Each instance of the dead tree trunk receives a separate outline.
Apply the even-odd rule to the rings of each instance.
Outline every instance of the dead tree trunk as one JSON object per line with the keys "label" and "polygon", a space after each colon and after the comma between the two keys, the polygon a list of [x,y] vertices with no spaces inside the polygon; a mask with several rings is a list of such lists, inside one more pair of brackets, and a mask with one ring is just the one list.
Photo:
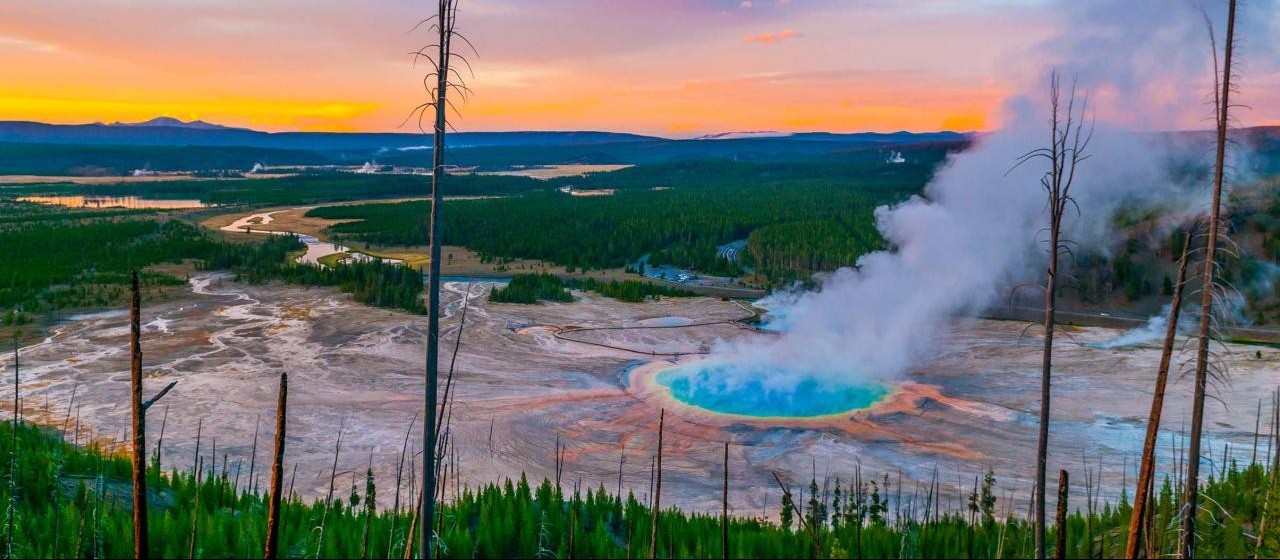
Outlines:
{"label": "dead tree trunk", "polygon": [[416,421],[417,413],[411,419],[410,424],[406,431],[398,464],[396,480],[396,485],[392,510],[388,545],[387,558],[391,558],[392,548],[395,542],[395,535],[398,521],[401,513],[400,502],[400,496],[404,466],[404,462],[413,425]]}
{"label": "dead tree trunk", "polygon": [[1237,0],[1229,0],[1225,53],[1220,83],[1215,69],[1215,90],[1217,137],[1213,181],[1213,189],[1201,284],[1201,312],[1199,329],[1192,417],[1179,548],[1182,558],[1194,558],[1195,546],[1196,515],[1198,511],[1198,484],[1204,411],[1210,355],[1209,351],[1216,270],[1216,260],[1220,223],[1225,161],[1226,134],[1229,123],[1229,113],[1236,10]]}
{"label": "dead tree trunk", "polygon": [[1126,549],[1126,558],[1137,559],[1142,537],[1142,529],[1153,483],[1155,468],[1155,454],[1168,378],[1176,339],[1183,293],[1186,280],[1188,255],[1191,242],[1191,235],[1189,231],[1184,237],[1183,250],[1178,262],[1177,280],[1170,305],[1170,312],[1154,392],[1135,493]]}
{"label": "dead tree trunk", "polygon": [[730,557],[729,552],[729,522],[728,511],[729,477],[728,465],[729,455],[729,444],[726,440],[724,447],[723,480],[722,507],[722,533],[721,537],[722,547],[722,557],[726,560]]}
{"label": "dead tree trunk", "polygon": [[9,489],[10,501],[8,508],[6,538],[6,558],[14,558],[14,536],[15,518],[17,514],[18,448],[18,431],[20,419],[20,394],[19,335],[15,332],[13,338],[14,360],[14,371],[13,386],[14,390],[13,405],[13,418],[11,426],[11,456]]}
{"label": "dead tree trunk", "polygon": [[[251,492],[256,498],[257,490],[255,474],[256,460],[256,451],[260,428],[260,414],[256,417],[255,424],[255,429],[251,451],[251,459],[247,486]],[[236,485],[236,491],[239,491],[238,482]]]}
{"label": "dead tree trunk", "polygon": [[197,455],[195,471],[195,489],[196,491],[192,513],[192,521],[188,559],[193,560],[196,558],[196,552],[197,548],[200,511],[200,498],[202,491],[201,485],[202,467],[202,459]]}
{"label": "dead tree trunk", "polygon": [[1021,156],[1015,167],[1035,159],[1045,159],[1050,167],[1041,180],[1041,186],[1045,189],[1049,213],[1048,240],[1048,262],[1044,296],[1042,370],[1036,474],[1033,500],[1035,505],[1034,516],[1036,558],[1044,560],[1046,552],[1046,521],[1045,500],[1051,393],[1052,355],[1056,316],[1056,292],[1058,288],[1059,258],[1063,245],[1061,230],[1068,207],[1075,205],[1070,193],[1077,165],[1089,156],[1085,153],[1093,131],[1084,126],[1084,116],[1087,111],[1087,99],[1076,109],[1076,92],[1073,85],[1065,112],[1062,111],[1059,77],[1055,71],[1051,76],[1050,91],[1051,142],[1049,146],[1031,151]]}
{"label": "dead tree trunk", "polygon": [[967,559],[973,560],[974,556],[974,531],[977,520],[978,513],[981,506],[979,495],[979,476],[975,474],[973,487],[968,506],[969,513],[966,539]]}
{"label": "dead tree trunk", "polygon": [[[821,555],[821,549],[818,535],[815,524],[811,523],[805,521],[805,513],[796,505],[798,501],[794,499],[787,485],[783,483],[776,471],[771,471],[771,474],[783,494],[783,508],[791,510],[798,522],[797,527],[797,531],[802,526],[808,530],[811,539],[810,546],[810,555],[815,558]],[[803,494],[800,501],[803,502]]]}
{"label": "dead tree trunk", "polygon": [[153,462],[154,468],[158,473],[161,470],[162,448],[165,431],[167,424],[167,418],[169,410],[168,404],[166,405],[158,438],[157,445],[153,454]]}
{"label": "dead tree trunk", "polygon": [[625,460],[625,448],[620,453],[616,495],[620,503],[621,503],[623,499],[621,494],[621,490],[623,481],[623,468]]}
{"label": "dead tree trunk", "polygon": [[1272,407],[1272,433],[1268,439],[1268,457],[1267,462],[1270,466],[1270,471],[1280,471],[1280,449],[1275,456],[1271,456],[1271,449],[1273,441],[1280,447],[1280,387],[1277,387],[1274,392]]}
{"label": "dead tree trunk", "polygon": [[[1277,483],[1277,475],[1280,470],[1268,461],[1266,471],[1266,485],[1267,489],[1264,495],[1260,518],[1256,530],[1254,559],[1262,558],[1264,546],[1268,529],[1268,514],[1274,511],[1272,492]],[[1277,388],[1274,394],[1272,408],[1272,431],[1275,432],[1280,426],[1280,388]],[[1277,438],[1274,433],[1268,435],[1269,446],[1271,440]]]}
{"label": "dead tree trunk", "polygon": [[660,420],[658,434],[658,443],[656,463],[655,484],[653,497],[652,520],[650,550],[651,558],[656,559],[659,533],[661,484],[662,470],[662,458],[663,436],[665,413],[665,408],[660,411]]}
{"label": "dead tree trunk", "polygon": [[1069,473],[1065,470],[1060,470],[1059,477],[1058,498],[1056,516],[1057,533],[1056,537],[1055,558],[1059,560],[1065,560],[1066,556],[1067,526],[1068,497],[1069,487]]}
{"label": "dead tree trunk", "polygon": [[[436,467],[437,419],[439,339],[441,232],[442,181],[445,174],[444,158],[448,100],[446,95],[450,82],[450,66],[453,56],[451,46],[457,14],[457,0],[439,0],[434,29],[438,32],[436,57],[433,61],[434,71],[423,80],[428,84],[433,76],[436,83],[431,92],[431,101],[421,106],[420,110],[433,109],[435,114],[433,151],[431,207],[429,221],[429,237],[428,316],[426,380],[427,385],[425,399],[427,425],[424,434],[424,462],[423,466],[425,510],[420,520],[422,534],[421,557],[427,559],[434,558],[434,542],[431,531],[436,509]],[[429,49],[425,48],[417,53],[431,58],[423,53]]]}
{"label": "dead tree trunk", "polygon": [[365,508],[364,515],[365,519],[360,556],[361,560],[367,559],[372,529],[372,522],[375,510],[376,491],[372,469],[372,451],[370,451],[368,467],[366,473],[366,480],[364,502]]}
{"label": "dead tree trunk", "polygon": [[265,558],[270,560],[278,557],[278,541],[282,514],[281,510],[283,475],[283,464],[286,436],[287,402],[287,372],[281,372],[276,415],[276,423],[273,458],[269,494],[269,504],[265,550]]}
{"label": "dead tree trunk", "polygon": [[287,492],[286,491],[287,500],[293,500],[297,497],[294,492],[294,482],[296,481],[297,463],[296,460],[291,469],[291,474],[289,486]]}
{"label": "dead tree trunk", "polygon": [[333,495],[335,490],[336,468],[338,463],[345,427],[345,415],[340,421],[336,442],[329,484],[324,504],[324,510],[319,528],[319,532],[316,556],[318,557],[323,554],[323,546],[328,517],[332,506]]}
{"label": "dead tree trunk", "polygon": [[413,512],[411,524],[409,526],[406,543],[403,555],[403,560],[411,560],[414,548],[414,542],[416,534],[423,524],[420,522],[421,512],[423,505],[423,495],[425,491],[425,486],[419,486],[419,492]]}
{"label": "dead tree trunk", "polygon": [[1253,440],[1250,467],[1251,467],[1257,464],[1257,452],[1260,435],[1260,425],[1262,399],[1259,397],[1255,418],[1255,429],[1253,435]]}
{"label": "dead tree trunk", "polygon": [[200,451],[202,431],[202,425],[203,421],[201,417],[198,421],[197,434],[197,439],[194,454],[192,468],[192,476],[195,477],[199,475]]}
{"label": "dead tree trunk", "polygon": [[140,287],[136,269],[131,277],[130,334],[131,379],[132,437],[132,484],[134,555],[137,559],[149,558],[146,489],[145,412],[143,401],[142,351],[140,341],[141,330],[140,323]]}
{"label": "dead tree trunk", "polygon": [[577,517],[579,505],[578,503],[579,485],[575,484],[574,492],[570,502],[570,530],[569,534],[567,555],[569,560],[575,559],[576,538],[577,526],[578,526]]}

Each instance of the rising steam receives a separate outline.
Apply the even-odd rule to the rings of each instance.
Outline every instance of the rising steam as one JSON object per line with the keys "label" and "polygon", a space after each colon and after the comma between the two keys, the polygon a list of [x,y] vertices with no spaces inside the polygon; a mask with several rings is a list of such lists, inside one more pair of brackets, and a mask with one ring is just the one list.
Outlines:
{"label": "rising steam", "polygon": [[[1171,314],[1172,308],[1171,304],[1165,304],[1160,313],[1150,317],[1144,325],[1127,330],[1119,335],[1101,342],[1088,345],[1093,348],[1102,349],[1110,349],[1123,348],[1153,343],[1164,340],[1167,333],[1168,322]],[[1180,318],[1178,328],[1180,332],[1193,323],[1191,319],[1185,315]]]}
{"label": "rising steam", "polygon": [[1040,281],[1046,263],[1041,230],[1047,225],[1045,195],[1038,181],[1045,170],[1031,163],[1011,170],[1019,155],[1048,143],[1047,67],[1059,68],[1068,84],[1076,76],[1080,95],[1088,93],[1097,118],[1090,159],[1081,165],[1073,191],[1081,212],[1068,214],[1065,234],[1084,248],[1104,247],[1116,209],[1159,205],[1165,214],[1189,215],[1201,210],[1206,199],[1201,185],[1170,177],[1171,161],[1202,156],[1149,131],[1175,129],[1207,112],[1201,104],[1212,83],[1212,62],[1201,13],[1189,4],[1158,2],[1073,2],[1063,7],[1066,33],[1043,44],[1035,68],[1028,68],[1025,93],[1005,100],[1001,130],[979,137],[974,146],[946,162],[920,197],[876,211],[877,226],[892,249],[864,255],[854,268],[840,269],[815,291],[788,295],[771,316],[780,336],[717,345],[706,368],[754,377],[774,371],[780,383],[796,383],[792,372],[803,372],[833,384],[894,378],[930,352],[942,326],[955,315],[979,311],[1002,299],[1016,283]]}

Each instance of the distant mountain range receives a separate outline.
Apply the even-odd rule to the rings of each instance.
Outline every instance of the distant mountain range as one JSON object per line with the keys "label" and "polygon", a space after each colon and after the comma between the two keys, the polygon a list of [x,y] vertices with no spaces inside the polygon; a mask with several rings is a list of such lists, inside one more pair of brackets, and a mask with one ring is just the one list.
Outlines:
{"label": "distant mountain range", "polygon": [[[241,128],[233,128],[201,121],[184,122],[168,117],[160,117],[141,123],[62,125],[25,121],[0,121],[0,141],[9,142],[90,145],[181,146],[232,147],[326,151],[396,149],[420,147],[430,149],[430,135],[403,133],[359,133],[293,132],[271,133]],[[450,147],[589,144],[593,143],[650,140],[656,138],[632,134],[603,132],[468,132],[448,134]]]}
{"label": "distant mountain range", "polygon": [[184,122],[176,118],[160,116],[150,120],[138,123],[128,123],[116,122],[106,126],[135,127],[169,127],[184,128],[204,130],[215,130],[228,129],[232,128],[199,120]]}
{"label": "distant mountain range", "polygon": [[[183,122],[166,116],[139,123],[60,125],[22,121],[0,121],[0,174],[126,176],[140,169],[156,171],[246,171],[257,166],[300,165],[360,166],[366,163],[406,167],[430,166],[431,136],[427,134],[395,133],[264,132],[200,121]],[[529,165],[590,164],[634,164],[643,165],[716,160],[755,164],[774,163],[826,163],[913,158],[912,152],[962,149],[976,135],[950,131],[928,132],[853,133],[752,131],[730,131],[686,140],[634,134],[591,131],[528,131],[520,132],[465,132],[448,134],[448,165],[496,170]],[[1235,131],[1235,137],[1265,157],[1257,158],[1263,172],[1280,172],[1280,128],[1257,127]],[[1203,141],[1208,132],[1192,131],[1171,134],[1193,141]]]}
{"label": "distant mountain range", "polygon": [[[416,133],[356,133],[294,132],[272,133],[243,128],[234,128],[198,120],[186,122],[170,117],[158,117],[141,123],[62,125],[25,121],[0,121],[0,141],[9,142],[90,145],[178,146],[240,147],[324,151],[356,150],[360,151],[430,149],[430,136]],[[666,138],[625,133],[586,131],[561,132],[553,131],[522,131],[518,132],[470,132],[452,133],[447,136],[450,147],[461,148],[495,146],[556,146],[636,142],[673,141]],[[912,143],[926,141],[956,141],[966,139],[966,134],[953,132],[913,133],[903,131],[889,134],[873,133],[836,134],[832,133],[729,132],[704,136],[694,140],[727,140],[780,139],[811,141],[873,143]]]}
{"label": "distant mountain range", "polygon": [[[368,162],[394,166],[415,167],[429,166],[432,141],[430,134],[394,133],[265,132],[198,121],[185,122],[168,116],[137,123],[62,125],[23,121],[0,121],[0,174],[67,175],[127,175],[139,169],[158,171],[245,171],[258,165],[361,165]],[[963,144],[970,136],[954,132],[912,133],[828,133],[730,132],[691,139],[674,139],[625,133],[590,131],[517,131],[448,133],[448,165],[495,169],[532,165],[582,164],[648,164],[697,160],[726,160],[755,163],[810,160],[827,156],[840,158],[856,151],[910,145]]]}

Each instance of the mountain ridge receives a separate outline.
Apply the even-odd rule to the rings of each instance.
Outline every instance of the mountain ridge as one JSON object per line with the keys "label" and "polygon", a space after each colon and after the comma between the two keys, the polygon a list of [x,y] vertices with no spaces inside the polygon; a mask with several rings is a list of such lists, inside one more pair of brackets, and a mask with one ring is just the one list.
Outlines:
{"label": "mountain ridge", "polygon": [[[258,148],[324,150],[397,150],[430,149],[430,134],[395,132],[271,132],[223,125],[201,120],[184,121],[168,116],[161,116],[137,123],[116,122],[112,123],[58,124],[19,120],[0,121],[0,142],[102,145],[253,147]],[[725,131],[685,139],[621,132],[582,130],[572,131],[530,130],[529,131],[459,132],[449,134],[451,147],[600,144],[626,142],[649,142],[787,140],[871,143],[966,140],[974,133],[947,131],[908,132],[857,132],[847,133],[816,131],[792,132],[768,131]]]}
{"label": "mountain ridge", "polygon": [[[135,123],[126,123],[118,121],[104,126],[125,127],[165,127],[186,128],[198,130],[221,130],[235,128],[199,120],[194,120],[186,122],[176,118],[165,116],[159,116],[149,120]],[[239,130],[252,130],[248,129],[239,128]]]}
{"label": "mountain ridge", "polygon": [[[0,121],[0,142],[94,145],[244,147],[278,149],[301,149],[326,151],[395,149],[431,145],[430,135],[414,133],[267,132],[241,128],[235,128],[202,121],[183,122],[165,116],[140,123],[51,124],[33,121]],[[512,132],[466,132],[449,134],[451,146],[469,145],[494,146],[593,144],[597,143],[662,140],[661,138],[625,133],[593,131],[516,131]]]}

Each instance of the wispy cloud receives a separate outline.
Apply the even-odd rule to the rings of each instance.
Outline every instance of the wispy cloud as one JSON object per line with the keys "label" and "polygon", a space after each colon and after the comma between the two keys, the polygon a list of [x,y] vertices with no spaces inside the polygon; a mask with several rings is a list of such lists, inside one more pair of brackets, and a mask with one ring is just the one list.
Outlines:
{"label": "wispy cloud", "polygon": [[757,34],[751,34],[747,35],[743,38],[744,42],[751,43],[771,44],[794,38],[799,35],[791,29],[788,28],[778,32],[768,32]]}
{"label": "wispy cloud", "polygon": [[[558,129],[609,129],[656,133],[700,134],[728,130],[923,130],[999,126],[1001,101],[1027,79],[1041,80],[1044,57],[1026,54],[1069,25],[1068,8],[1078,3],[1059,0],[745,0],[703,0],[466,0],[459,25],[481,55],[466,52],[476,75],[459,68],[475,93],[463,109],[465,130]],[[408,110],[422,101],[423,64],[414,67],[408,54],[431,41],[425,29],[408,30],[424,16],[420,3],[403,0],[367,0],[355,3],[320,0],[328,8],[296,17],[301,0],[250,2],[227,0],[53,0],[0,2],[1,114],[8,118],[73,122],[146,120],[160,114],[278,130],[305,128],[398,130]],[[1280,123],[1280,14],[1275,0],[1258,0],[1240,25],[1251,56],[1241,99],[1255,109],[1240,115],[1246,124]],[[1120,36],[1148,25],[1135,19],[1102,29]],[[1202,112],[1198,104],[1188,118],[1197,126]],[[1173,1],[1168,9],[1193,10],[1192,6]]]}
{"label": "wispy cloud", "polygon": [[61,50],[56,44],[30,40],[16,37],[0,35],[0,48],[11,48],[40,53],[55,53]]}

